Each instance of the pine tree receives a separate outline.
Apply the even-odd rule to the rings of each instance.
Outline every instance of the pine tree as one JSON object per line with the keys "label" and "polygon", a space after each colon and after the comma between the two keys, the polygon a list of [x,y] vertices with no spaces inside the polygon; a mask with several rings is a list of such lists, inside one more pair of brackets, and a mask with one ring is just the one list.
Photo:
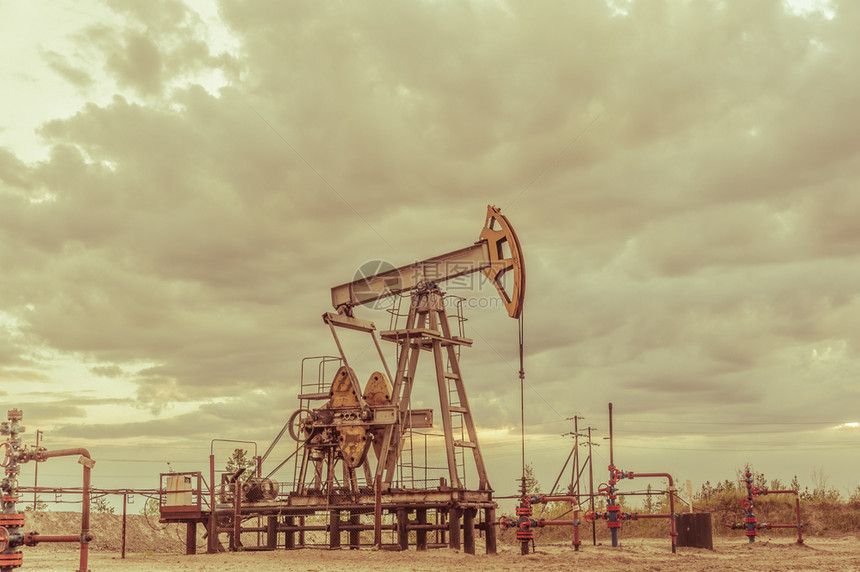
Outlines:
{"label": "pine tree", "polygon": [[228,474],[233,474],[244,468],[245,472],[240,476],[240,480],[245,480],[254,474],[255,460],[247,457],[247,450],[236,448],[227,463],[225,470]]}
{"label": "pine tree", "polygon": [[534,474],[534,470],[532,464],[530,463],[525,465],[524,470],[525,483],[526,487],[525,492],[528,494],[540,494],[540,486],[537,479]]}
{"label": "pine tree", "polygon": [[655,502],[652,495],[652,485],[648,483],[646,490],[646,494],[644,503],[643,508],[643,513],[648,514],[652,514],[655,509]]}

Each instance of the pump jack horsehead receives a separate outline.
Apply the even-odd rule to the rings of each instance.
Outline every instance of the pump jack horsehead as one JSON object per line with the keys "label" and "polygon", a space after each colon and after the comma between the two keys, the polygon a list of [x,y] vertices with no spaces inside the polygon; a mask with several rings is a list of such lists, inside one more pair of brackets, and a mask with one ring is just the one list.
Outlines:
{"label": "pump jack horsehead", "polygon": [[[331,493],[336,486],[342,492],[354,495],[380,484],[382,490],[390,490],[407,430],[433,427],[432,410],[412,410],[409,404],[419,356],[422,350],[432,351],[440,402],[450,488],[465,491],[464,475],[458,474],[455,447],[472,450],[480,491],[491,492],[480,450],[459,364],[457,346],[470,346],[473,340],[452,334],[439,284],[457,277],[479,272],[494,284],[510,317],[520,318],[525,292],[525,267],[520,243],[510,223],[497,207],[488,206],[486,221],[477,241],[470,246],[403,267],[383,272],[331,288],[332,302],[337,312],[324,313],[323,320],[330,327],[343,364],[336,373],[327,394],[317,394],[311,399],[329,399],[322,407],[297,409],[288,422],[291,436],[304,447],[296,491],[298,495]],[[373,323],[354,316],[354,308],[388,297],[408,293],[411,301],[405,328],[380,332],[380,338],[398,345],[396,370],[393,378],[383,356]],[[384,369],[372,373],[362,392],[356,373],[350,367],[337,334],[339,327],[370,334]],[[335,474],[335,465],[342,464],[343,488],[339,487]],[[460,435],[455,437],[452,418],[462,421]],[[369,452],[372,447],[376,462],[372,468]],[[359,486],[359,468],[366,485]],[[308,470],[312,464],[313,476]]]}

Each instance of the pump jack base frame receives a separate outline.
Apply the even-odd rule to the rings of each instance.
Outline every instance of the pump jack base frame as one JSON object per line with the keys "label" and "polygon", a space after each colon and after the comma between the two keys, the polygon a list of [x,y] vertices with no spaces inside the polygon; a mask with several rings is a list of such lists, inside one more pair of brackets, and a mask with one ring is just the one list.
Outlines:
{"label": "pump jack base frame", "polygon": [[[478,535],[484,536],[487,554],[496,554],[496,505],[490,491],[447,490],[441,487],[437,490],[417,489],[392,489],[376,495],[370,487],[352,494],[352,499],[334,504],[323,494],[311,489],[300,495],[291,493],[285,501],[267,501],[243,504],[239,507],[240,525],[236,527],[235,517],[238,507],[221,505],[212,516],[206,510],[197,515],[174,515],[161,521],[193,524],[208,521],[209,553],[239,549],[246,550],[372,548],[392,550],[408,550],[412,545],[419,551],[435,548],[451,548],[475,555]],[[241,539],[259,539],[255,547],[235,542],[237,529]],[[326,543],[311,542],[310,535],[325,535]],[[227,548],[221,543],[219,536],[227,534]],[[387,532],[388,543],[383,542],[383,532]],[[257,523],[264,518],[264,527]]]}

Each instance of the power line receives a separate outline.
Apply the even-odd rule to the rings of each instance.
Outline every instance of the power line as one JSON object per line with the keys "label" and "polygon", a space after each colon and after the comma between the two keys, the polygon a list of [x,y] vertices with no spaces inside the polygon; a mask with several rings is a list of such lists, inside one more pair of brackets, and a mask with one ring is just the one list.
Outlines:
{"label": "power line", "polygon": [[625,419],[616,421],[616,423],[641,424],[641,423],[654,424],[671,424],[694,425],[733,425],[737,426],[758,425],[841,425],[854,422],[838,421],[776,421],[772,422],[758,421],[740,421],[736,422],[730,421],[715,421],[711,422],[705,421],[662,421],[633,419],[627,418]]}

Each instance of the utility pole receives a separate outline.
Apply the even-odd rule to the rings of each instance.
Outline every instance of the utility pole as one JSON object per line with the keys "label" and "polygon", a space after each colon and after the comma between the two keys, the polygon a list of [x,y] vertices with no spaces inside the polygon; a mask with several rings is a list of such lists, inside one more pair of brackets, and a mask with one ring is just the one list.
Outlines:
{"label": "utility pole", "polygon": [[[38,470],[39,462],[34,463],[34,492],[33,509],[34,513],[37,509],[38,495],[37,489],[38,485]],[[40,438],[42,434],[42,430],[36,430],[36,447],[38,451],[40,442]]]}
{"label": "utility pole", "polygon": [[[592,444],[593,446],[592,437],[592,426],[587,428],[588,432],[588,445],[589,485],[590,509],[594,515],[595,507],[594,498],[593,479]],[[596,523],[592,520],[592,529],[593,545],[596,546]]]}

